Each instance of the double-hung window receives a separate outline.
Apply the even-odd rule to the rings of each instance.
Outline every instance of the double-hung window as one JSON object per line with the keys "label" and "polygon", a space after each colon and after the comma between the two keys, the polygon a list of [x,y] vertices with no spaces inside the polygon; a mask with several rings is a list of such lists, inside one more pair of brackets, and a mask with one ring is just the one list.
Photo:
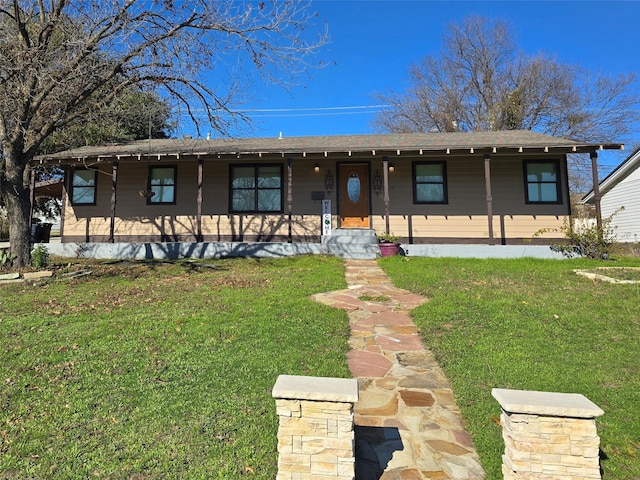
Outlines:
{"label": "double-hung window", "polygon": [[70,194],[72,205],[96,205],[97,170],[89,169],[75,169],[72,174]]}
{"label": "double-hung window", "polygon": [[537,160],[528,161],[524,160],[524,171],[526,203],[531,204],[556,203],[561,203],[561,195],[559,165],[558,161],[552,160],[539,161]]}
{"label": "double-hung window", "polygon": [[446,162],[442,161],[432,161],[428,162],[413,162],[413,191],[414,203],[419,204],[444,204],[448,203],[447,181],[446,174]]}
{"label": "double-hung window", "polygon": [[176,204],[176,166],[163,166],[161,167],[150,167],[149,174],[149,190],[152,194],[147,201],[148,204]]}
{"label": "double-hung window", "polygon": [[230,212],[248,213],[281,213],[283,209],[283,165],[232,165],[230,173]]}

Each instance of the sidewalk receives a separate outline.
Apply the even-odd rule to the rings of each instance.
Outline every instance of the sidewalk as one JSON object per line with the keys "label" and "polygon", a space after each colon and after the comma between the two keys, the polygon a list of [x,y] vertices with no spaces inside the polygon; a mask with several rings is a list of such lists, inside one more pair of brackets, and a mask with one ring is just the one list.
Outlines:
{"label": "sidewalk", "polygon": [[316,301],[348,311],[351,333],[348,363],[353,376],[358,378],[360,399],[355,406],[356,446],[356,480],[484,479],[485,476],[470,436],[465,430],[449,383],[430,351],[423,346],[416,327],[408,314],[411,309],[424,303],[427,299],[395,287],[374,260],[346,260],[346,278],[349,289],[313,295]]}
{"label": "sidewalk", "polygon": [[[52,236],[49,243],[42,243],[45,247],[51,243],[60,243],[60,237],[54,237]],[[0,241],[0,249],[9,248],[10,246],[10,242],[8,241]],[[36,243],[34,246],[37,245]]]}

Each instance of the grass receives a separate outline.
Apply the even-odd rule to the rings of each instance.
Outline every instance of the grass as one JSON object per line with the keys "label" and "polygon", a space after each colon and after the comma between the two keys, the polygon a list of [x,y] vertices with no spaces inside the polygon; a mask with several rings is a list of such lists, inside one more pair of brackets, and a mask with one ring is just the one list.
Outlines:
{"label": "grass", "polygon": [[391,301],[389,297],[384,295],[371,295],[365,294],[359,296],[358,299],[362,301],[383,302]]}
{"label": "grass", "polygon": [[598,433],[601,439],[601,466],[606,480],[640,479],[640,420],[638,416],[640,401],[640,365],[637,360],[640,349],[640,284],[619,285],[593,281],[575,274],[573,268],[590,269],[602,266],[639,267],[640,261],[636,259],[607,262],[580,260],[498,260],[396,258],[382,259],[381,264],[396,285],[428,297],[430,301],[412,312],[426,345],[432,349],[453,385],[457,400],[477,447],[489,479],[502,478],[500,467],[504,445],[497,420],[501,410],[491,395],[491,388],[504,388],[581,393],[603,409],[605,414],[597,419]]}
{"label": "grass", "polygon": [[279,374],[349,377],[345,359],[349,331],[346,313],[310,301],[310,294],[344,288],[344,269],[339,258],[299,257],[275,260],[232,260],[209,262],[210,266],[194,263],[148,263],[92,265],[93,275],[72,281],[0,286],[0,479],[55,478],[201,479],[276,478],[277,419],[271,389]]}

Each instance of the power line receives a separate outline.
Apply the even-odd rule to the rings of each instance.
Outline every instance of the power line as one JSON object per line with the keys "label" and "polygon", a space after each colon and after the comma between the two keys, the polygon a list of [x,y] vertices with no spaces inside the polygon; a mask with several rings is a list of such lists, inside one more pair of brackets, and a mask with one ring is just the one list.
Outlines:
{"label": "power line", "polygon": [[370,105],[348,106],[322,107],[294,108],[267,108],[245,109],[232,110],[238,112],[300,112],[323,111],[349,110],[364,109],[375,109],[388,108],[392,106],[388,104],[380,104],[378,105]]}
{"label": "power line", "polygon": [[251,115],[252,118],[279,118],[302,117],[329,116],[344,115],[349,115],[368,114],[381,112],[383,110],[370,110],[370,111],[336,112],[312,113],[303,113],[281,114],[263,114]]}
{"label": "power line", "polygon": [[[274,118],[323,116],[346,115],[353,115],[378,113],[393,106],[386,104],[380,104],[376,105],[337,106],[331,107],[313,107],[291,108],[258,108],[236,109],[229,109],[230,115],[235,113],[249,115],[254,118]],[[201,114],[207,112],[203,109],[192,109],[190,114]],[[190,116],[186,111],[179,109],[178,116]]]}

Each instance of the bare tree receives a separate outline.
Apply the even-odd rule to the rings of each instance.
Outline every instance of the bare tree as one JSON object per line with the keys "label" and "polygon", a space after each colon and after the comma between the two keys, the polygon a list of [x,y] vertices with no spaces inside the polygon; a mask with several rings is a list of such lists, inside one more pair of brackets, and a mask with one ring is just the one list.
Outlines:
{"label": "bare tree", "polygon": [[[188,1],[102,0],[85,1],[57,0],[0,0],[0,192],[8,211],[11,249],[19,268],[29,263],[30,257],[28,180],[31,161],[45,139],[54,132],[83,118],[99,105],[107,107],[126,89],[134,86],[172,98],[183,106],[197,125],[196,110],[204,110],[212,127],[222,133],[228,132],[235,122],[248,120],[230,109],[242,93],[244,74],[241,68],[249,68],[270,82],[280,82],[308,66],[309,58],[326,40],[324,29],[316,34],[304,30],[314,22],[307,3],[295,0],[248,2],[197,0]],[[222,88],[212,86],[206,78],[214,74]],[[232,76],[223,77],[231,64],[238,69]]]}
{"label": "bare tree", "polygon": [[591,73],[577,66],[564,64],[544,54],[527,56],[516,48],[511,31],[505,22],[481,17],[471,17],[459,24],[450,25],[438,56],[428,56],[409,69],[410,87],[404,92],[393,92],[377,95],[383,102],[392,105],[391,109],[381,112],[373,124],[378,130],[391,132],[470,131],[525,129],[586,141],[616,141],[625,140],[635,122],[640,120],[640,101],[633,74],[612,76]]}

